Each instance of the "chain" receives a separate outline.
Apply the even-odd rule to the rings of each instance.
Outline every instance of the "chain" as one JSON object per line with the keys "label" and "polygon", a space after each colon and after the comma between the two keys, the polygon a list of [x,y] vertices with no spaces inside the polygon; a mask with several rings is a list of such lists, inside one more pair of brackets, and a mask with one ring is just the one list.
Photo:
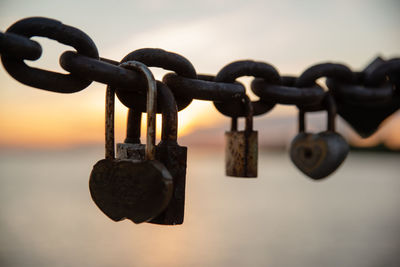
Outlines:
{"label": "chain", "polygon": [[[299,77],[281,76],[275,67],[265,62],[249,61],[236,61],[225,66],[215,76],[198,74],[189,60],[180,55],[160,49],[147,48],[136,50],[124,57],[121,62],[99,57],[96,46],[90,37],[80,30],[52,19],[35,17],[19,20],[4,32],[0,32],[0,53],[3,66],[10,75],[23,84],[37,88],[60,93],[73,93],[85,89],[94,81],[109,85],[114,88],[120,101],[129,108],[144,112],[146,105],[145,80],[138,71],[124,68],[118,64],[132,60],[139,61],[150,67],[159,67],[172,71],[163,77],[162,82],[172,90],[179,111],[185,108],[195,99],[212,101],[219,112],[234,119],[246,116],[246,107],[245,103],[246,87],[235,79],[243,76],[254,76],[250,88],[260,99],[252,102],[254,116],[263,115],[273,109],[276,104],[296,105],[302,112],[324,110],[322,103],[328,93],[337,106],[338,114],[343,118],[363,137],[369,136],[376,131],[382,121],[400,108],[400,58],[385,60],[379,57],[369,64],[364,70],[356,72],[344,65],[336,63],[326,63],[314,65],[305,70]],[[25,64],[23,60],[38,60],[43,52],[40,44],[30,39],[33,35],[46,37],[72,47],[77,51],[65,51],[60,57],[60,66],[70,74],[63,74],[31,67]],[[324,77],[328,91],[324,90],[317,80]],[[160,105],[156,111],[161,112]]]}

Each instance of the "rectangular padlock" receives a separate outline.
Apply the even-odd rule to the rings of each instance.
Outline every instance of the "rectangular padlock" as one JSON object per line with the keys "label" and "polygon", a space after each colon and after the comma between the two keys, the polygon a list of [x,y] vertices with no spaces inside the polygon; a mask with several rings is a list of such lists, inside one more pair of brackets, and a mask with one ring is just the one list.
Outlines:
{"label": "rectangular padlock", "polygon": [[246,131],[230,131],[225,133],[226,150],[225,153],[226,175],[236,177],[257,177],[257,173],[258,141],[258,134],[255,130],[247,134]]}
{"label": "rectangular padlock", "polygon": [[253,130],[253,115],[251,101],[247,100],[248,103],[245,127],[245,131],[237,131],[237,118],[232,118],[232,122],[231,131],[225,132],[225,161],[226,175],[234,177],[257,177],[258,161],[258,132]]}

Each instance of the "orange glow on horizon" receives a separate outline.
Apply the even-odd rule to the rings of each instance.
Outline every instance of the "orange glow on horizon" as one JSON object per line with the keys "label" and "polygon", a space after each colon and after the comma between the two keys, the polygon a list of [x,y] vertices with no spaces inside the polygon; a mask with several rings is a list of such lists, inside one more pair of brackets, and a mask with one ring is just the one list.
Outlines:
{"label": "orange glow on horizon", "polygon": [[[47,105],[27,104],[16,110],[12,105],[4,105],[0,107],[0,147],[38,148],[64,148],[76,146],[104,143],[104,109],[103,105],[88,106],[74,110],[69,110],[67,116],[64,107],[54,108],[58,104],[51,103]],[[212,107],[212,103],[205,101],[194,101],[191,105],[184,110],[178,113],[178,137],[188,135],[197,130],[217,125],[225,118]],[[345,135],[351,144],[364,147],[377,145],[382,142],[390,148],[395,149],[400,149],[400,116],[396,115],[384,122],[380,130],[371,137],[364,139],[360,138],[354,131],[348,131]],[[122,142],[126,134],[126,120],[127,108],[117,101],[115,124],[116,142]],[[290,110],[283,109],[274,111],[274,116],[290,116]],[[146,114],[142,119],[142,143],[145,139],[146,126]],[[161,131],[161,116],[157,115],[157,135],[160,139]]]}
{"label": "orange glow on horizon", "polygon": [[[58,103],[41,104],[30,103],[23,105],[17,109],[12,105],[4,105],[0,107],[0,146],[4,147],[39,148],[63,148],[73,146],[102,143],[104,142],[104,109],[103,105],[90,105],[79,108],[67,110],[64,106],[56,107]],[[214,115],[216,111],[210,108],[211,103],[203,101],[194,101],[191,105],[184,110],[178,113],[178,135],[183,136],[189,134],[198,128],[212,125],[218,122],[218,117]],[[126,132],[126,121],[127,109],[117,100],[116,107],[115,126],[116,142],[120,142],[125,138]],[[157,137],[160,138],[161,134],[161,115],[157,115]],[[145,139],[146,123],[146,114],[142,119],[142,143]],[[69,103],[62,103],[65,105],[71,104]]]}

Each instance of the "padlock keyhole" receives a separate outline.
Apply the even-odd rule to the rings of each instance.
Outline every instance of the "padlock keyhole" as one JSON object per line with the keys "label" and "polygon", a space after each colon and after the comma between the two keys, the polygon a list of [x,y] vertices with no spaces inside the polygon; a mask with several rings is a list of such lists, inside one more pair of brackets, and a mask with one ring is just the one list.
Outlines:
{"label": "padlock keyhole", "polygon": [[308,159],[309,159],[312,157],[312,153],[313,154],[311,149],[309,148],[305,148],[304,151],[304,157]]}

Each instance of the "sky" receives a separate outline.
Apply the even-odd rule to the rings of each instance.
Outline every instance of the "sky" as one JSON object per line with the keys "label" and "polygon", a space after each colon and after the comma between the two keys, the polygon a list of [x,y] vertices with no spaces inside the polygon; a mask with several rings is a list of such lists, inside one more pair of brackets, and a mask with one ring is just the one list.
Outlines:
{"label": "sky", "polygon": [[[268,62],[277,68],[281,75],[298,75],[308,67],[314,64],[327,61],[343,63],[355,70],[360,70],[378,55],[388,58],[400,56],[400,32],[399,1],[215,1],[161,1],[157,0],[143,1],[8,1],[0,0],[0,30],[4,31],[17,20],[32,16],[42,16],[52,18],[80,29],[90,36],[96,44],[101,56],[120,61],[129,52],[145,47],[156,47],[179,53],[191,61],[198,73],[216,74],[221,68],[232,61],[247,59]],[[104,102],[105,84],[94,83],[81,92],[67,95],[52,93],[23,85],[11,78],[0,65],[0,146],[23,147],[64,147],[104,142]],[[209,101],[195,101],[179,115],[179,134],[186,135],[206,128],[217,128],[228,123],[229,119],[218,113]],[[58,65],[58,55],[70,48],[48,39],[34,37],[43,46],[43,55],[39,60],[27,63],[32,66],[64,72]],[[390,119],[378,134],[364,142],[377,142],[382,139],[400,145],[400,122],[398,113]],[[276,119],[296,116],[295,107],[278,106],[271,113],[256,119],[255,126],[264,127],[267,122],[266,117]],[[117,138],[123,140],[127,108],[117,103]],[[354,133],[339,120],[348,138],[360,142]],[[153,68],[155,76],[160,79],[167,72]],[[251,79],[244,77],[243,82],[248,84]]]}

